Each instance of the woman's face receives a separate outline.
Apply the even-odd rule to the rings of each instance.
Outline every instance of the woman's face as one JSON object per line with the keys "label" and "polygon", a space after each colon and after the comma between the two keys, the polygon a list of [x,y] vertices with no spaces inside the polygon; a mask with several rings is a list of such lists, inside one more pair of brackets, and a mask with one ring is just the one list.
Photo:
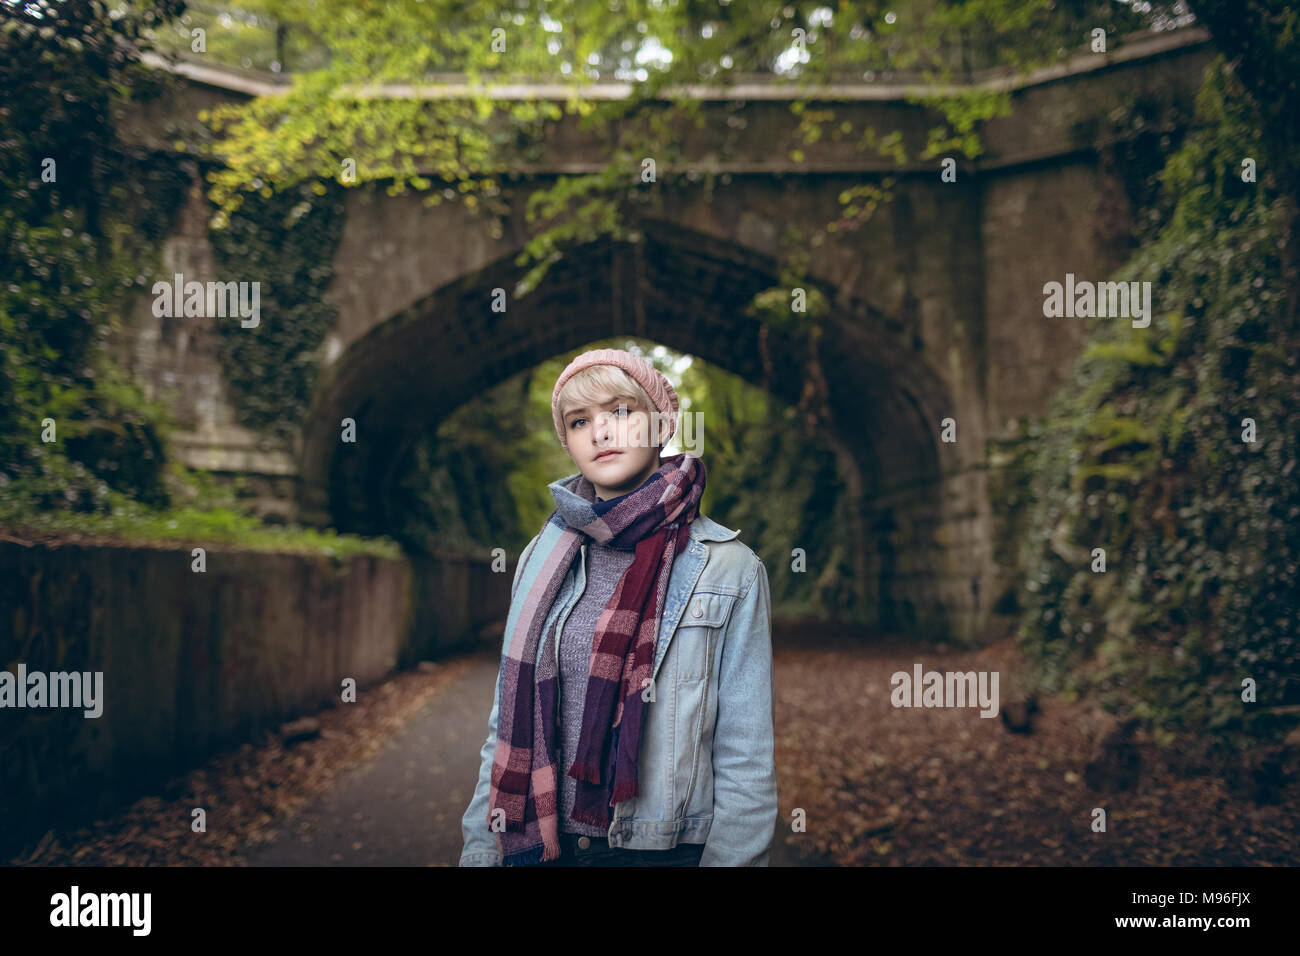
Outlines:
{"label": "woman's face", "polygon": [[660,464],[658,437],[652,430],[652,418],[648,411],[632,404],[629,400],[611,398],[598,406],[581,409],[567,408],[563,420],[567,435],[568,451],[578,469],[592,484],[598,497],[607,500],[634,490],[647,480]]}

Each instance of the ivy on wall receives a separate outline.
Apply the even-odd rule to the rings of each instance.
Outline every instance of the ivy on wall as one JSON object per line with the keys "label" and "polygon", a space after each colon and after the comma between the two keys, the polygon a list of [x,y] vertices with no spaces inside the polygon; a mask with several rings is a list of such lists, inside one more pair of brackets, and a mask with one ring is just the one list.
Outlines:
{"label": "ivy on wall", "polygon": [[[1300,420],[1300,336],[1286,316],[1287,289],[1281,279],[1277,183],[1243,181],[1243,157],[1253,156],[1264,170],[1271,162],[1235,79],[1219,62],[1209,69],[1197,104],[1196,127],[1160,173],[1162,200],[1172,210],[1152,240],[1112,279],[1151,282],[1156,294],[1150,328],[1135,330],[1127,320],[1097,320],[1089,329],[1088,346],[1045,421],[1034,470],[1033,508],[1021,558],[1026,576],[1020,637],[1043,690],[1097,694],[1104,707],[1139,717],[1161,742],[1195,741],[1220,754],[1258,750],[1247,745],[1285,734],[1284,709],[1300,702],[1296,595],[1300,593],[1300,490],[1296,422]],[[1106,573],[1092,570],[1094,547],[1106,551]],[[1246,678],[1258,687],[1255,704],[1241,699]],[[1247,417],[1259,431],[1255,443],[1243,440]]]}
{"label": "ivy on wall", "polygon": [[[1154,240],[1170,219],[1176,199],[1162,188],[1161,173],[1168,155],[1183,144],[1192,122],[1195,104],[1162,89],[1133,92],[1105,116],[1091,115],[1071,131],[1076,142],[1094,151],[1098,157],[1102,196],[1096,218],[1098,244],[1133,251]],[[995,527],[994,552],[999,565],[1013,566],[1025,536],[1037,450],[1044,440],[1044,424],[1040,417],[1026,415],[1015,422],[1015,433],[989,441],[990,473],[990,499],[1003,505],[993,511]],[[1018,585],[1014,583],[995,599],[995,612],[1009,614],[1020,612]]]}
{"label": "ivy on wall", "polygon": [[167,17],[176,5],[164,4],[114,17],[92,4],[65,4],[46,9],[38,20],[27,10],[8,12],[0,30],[0,179],[14,187],[0,191],[0,430],[0,511],[11,513],[59,507],[84,512],[105,512],[124,497],[156,505],[167,501],[161,410],[147,402],[104,347],[122,327],[135,295],[148,288],[157,269],[161,239],[170,231],[188,183],[180,157],[138,149],[117,139],[113,108],[125,94],[142,101],[161,93],[171,79],[140,66],[130,51],[141,27]]}
{"label": "ivy on wall", "polygon": [[1072,128],[1077,142],[1096,152],[1103,191],[1102,207],[1098,210],[1098,239],[1111,248],[1118,247],[1129,254],[1153,240],[1170,218],[1177,198],[1162,188],[1161,173],[1170,154],[1183,143],[1194,118],[1194,102],[1176,89],[1157,88],[1127,93],[1107,115],[1094,114]]}
{"label": "ivy on wall", "polygon": [[336,182],[303,182],[276,194],[268,188],[247,198],[225,227],[209,233],[220,276],[226,281],[259,281],[261,324],[247,329],[237,322],[221,324],[220,358],[238,423],[279,440],[290,439],[306,414],[321,359],[320,351],[327,331],[336,323],[337,311],[324,296],[334,277],[333,259],[344,225],[344,187]]}

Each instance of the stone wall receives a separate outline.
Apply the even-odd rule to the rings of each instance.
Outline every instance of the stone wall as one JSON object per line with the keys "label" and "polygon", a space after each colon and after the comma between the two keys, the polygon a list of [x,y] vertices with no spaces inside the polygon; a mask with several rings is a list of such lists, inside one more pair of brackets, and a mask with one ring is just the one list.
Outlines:
{"label": "stone wall", "polygon": [[[455,644],[507,606],[511,573],[493,573],[485,562],[441,568],[437,561],[415,573],[407,561],[361,556],[334,561],[326,557],[207,549],[205,573],[193,572],[188,548],[95,545],[31,546],[0,540],[0,670],[55,671],[102,672],[102,715],[86,718],[84,708],[0,708],[0,857],[32,844],[53,824],[92,819],[286,720],[338,703],[343,681],[352,677],[360,691],[388,676],[404,659]],[[457,606],[460,618],[450,621],[430,608]],[[414,627],[417,605],[424,624]]]}

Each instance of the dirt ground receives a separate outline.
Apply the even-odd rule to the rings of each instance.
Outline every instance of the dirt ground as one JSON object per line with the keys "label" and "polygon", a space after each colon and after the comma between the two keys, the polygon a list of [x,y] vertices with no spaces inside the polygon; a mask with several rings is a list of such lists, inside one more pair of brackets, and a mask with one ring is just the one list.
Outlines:
{"label": "dirt ground", "polygon": [[[1015,648],[1007,641],[978,652],[954,653],[908,645],[877,646],[831,642],[819,647],[778,645],[775,656],[778,787],[782,816],[789,826],[796,807],[806,812],[806,831],[784,838],[798,856],[810,862],[856,865],[1294,865],[1300,861],[1300,799],[1293,785],[1276,805],[1257,806],[1218,775],[1179,775],[1140,734],[1135,742],[1142,766],[1134,786],[1104,793],[1088,788],[1083,771],[1093,743],[1092,707],[1056,700],[1041,700],[1029,734],[1011,733],[1000,718],[981,718],[977,709],[892,707],[890,675],[921,662],[925,671],[999,670],[1003,704],[1016,672]],[[1093,832],[1094,809],[1105,810],[1106,832]]]}

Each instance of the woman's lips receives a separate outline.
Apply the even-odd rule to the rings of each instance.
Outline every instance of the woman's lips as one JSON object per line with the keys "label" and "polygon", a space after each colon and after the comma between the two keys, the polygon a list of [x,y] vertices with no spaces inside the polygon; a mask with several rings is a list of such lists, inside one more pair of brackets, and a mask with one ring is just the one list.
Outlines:
{"label": "woman's lips", "polygon": [[621,452],[605,452],[597,456],[596,461],[603,461],[611,459],[621,454]]}

